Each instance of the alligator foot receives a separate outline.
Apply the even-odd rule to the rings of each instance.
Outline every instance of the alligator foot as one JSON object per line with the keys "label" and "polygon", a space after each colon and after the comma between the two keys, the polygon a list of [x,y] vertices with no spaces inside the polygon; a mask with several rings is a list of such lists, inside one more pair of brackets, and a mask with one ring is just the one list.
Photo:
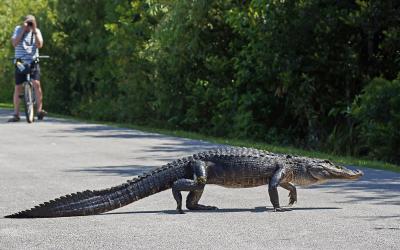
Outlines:
{"label": "alligator foot", "polygon": [[178,214],[185,214],[185,213],[182,209],[178,208],[176,210]]}
{"label": "alligator foot", "polygon": [[296,188],[292,183],[288,182],[286,183],[280,183],[280,186],[284,188],[289,191],[289,201],[288,206],[292,206],[293,204],[297,202],[297,193]]}
{"label": "alligator foot", "polygon": [[288,206],[292,206],[293,204],[297,202],[297,197],[296,192],[290,192],[289,195],[290,199],[289,197],[289,202]]}
{"label": "alligator foot", "polygon": [[214,206],[209,206],[198,204],[194,204],[196,205],[191,205],[186,207],[190,210],[217,210],[218,208]]}
{"label": "alligator foot", "polygon": [[292,210],[288,208],[284,208],[278,207],[276,208],[275,209],[274,207],[273,212],[279,212],[292,211]]}

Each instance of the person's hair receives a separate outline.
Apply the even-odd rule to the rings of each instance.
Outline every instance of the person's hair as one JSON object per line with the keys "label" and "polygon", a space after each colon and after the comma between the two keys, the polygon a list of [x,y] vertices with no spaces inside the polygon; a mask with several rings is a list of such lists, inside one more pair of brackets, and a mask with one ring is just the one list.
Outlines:
{"label": "person's hair", "polygon": [[27,14],[24,18],[24,22],[25,21],[29,20],[35,22],[37,27],[38,25],[38,24],[36,20],[35,16],[34,16],[30,14],[28,16]]}
{"label": "person's hair", "polygon": [[24,20],[31,20],[36,21],[36,20],[35,16],[34,16],[30,14],[28,16],[27,14],[24,18]]}

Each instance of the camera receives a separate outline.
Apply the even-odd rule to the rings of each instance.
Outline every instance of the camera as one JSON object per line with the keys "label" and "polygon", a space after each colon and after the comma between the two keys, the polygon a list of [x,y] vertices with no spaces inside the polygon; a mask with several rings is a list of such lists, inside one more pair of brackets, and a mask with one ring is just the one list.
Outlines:
{"label": "camera", "polygon": [[33,22],[32,21],[28,21],[27,24],[28,26],[32,27],[33,26]]}

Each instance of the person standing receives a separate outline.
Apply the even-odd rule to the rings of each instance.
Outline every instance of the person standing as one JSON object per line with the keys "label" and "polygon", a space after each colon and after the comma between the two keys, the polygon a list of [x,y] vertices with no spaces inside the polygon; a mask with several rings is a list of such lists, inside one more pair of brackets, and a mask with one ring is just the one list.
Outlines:
{"label": "person standing", "polygon": [[[34,86],[37,104],[37,115],[39,120],[43,119],[47,112],[42,109],[42,99],[43,95],[40,83],[40,68],[38,63],[35,63],[35,59],[39,56],[39,48],[43,48],[43,38],[39,28],[37,27],[36,18],[32,15],[27,15],[21,25],[16,26],[11,39],[13,47],[15,48],[15,59],[22,59],[24,63],[32,64],[33,63],[30,75],[32,82]],[[13,99],[14,109],[14,115],[8,122],[16,122],[20,120],[19,113],[19,105],[20,101],[19,97],[23,90],[22,85],[27,79],[25,74],[20,74],[16,67],[15,76],[15,86]]]}

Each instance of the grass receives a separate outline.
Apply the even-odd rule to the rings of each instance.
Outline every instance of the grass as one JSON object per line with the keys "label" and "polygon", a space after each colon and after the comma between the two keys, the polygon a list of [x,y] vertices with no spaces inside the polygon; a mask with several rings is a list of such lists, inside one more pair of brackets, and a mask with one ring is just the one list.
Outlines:
{"label": "grass", "polygon": [[[156,133],[178,137],[206,141],[218,144],[247,147],[255,148],[269,151],[277,153],[296,155],[318,158],[328,159],[339,164],[364,167],[391,171],[400,173],[400,166],[380,161],[368,160],[368,159],[345,156],[334,155],[322,152],[304,150],[292,147],[286,147],[247,140],[243,140],[223,138],[208,136],[197,133],[190,132],[179,130],[170,130],[157,128],[146,126],[141,126],[122,123],[106,122],[102,122],[91,120],[56,114],[51,113],[52,116],[60,118],[71,119],[82,122],[97,123],[108,125],[121,128],[127,128]],[[12,104],[0,103],[0,108],[12,109]]]}
{"label": "grass", "polygon": [[13,104],[7,103],[0,103],[0,108],[7,109],[13,109]]}

